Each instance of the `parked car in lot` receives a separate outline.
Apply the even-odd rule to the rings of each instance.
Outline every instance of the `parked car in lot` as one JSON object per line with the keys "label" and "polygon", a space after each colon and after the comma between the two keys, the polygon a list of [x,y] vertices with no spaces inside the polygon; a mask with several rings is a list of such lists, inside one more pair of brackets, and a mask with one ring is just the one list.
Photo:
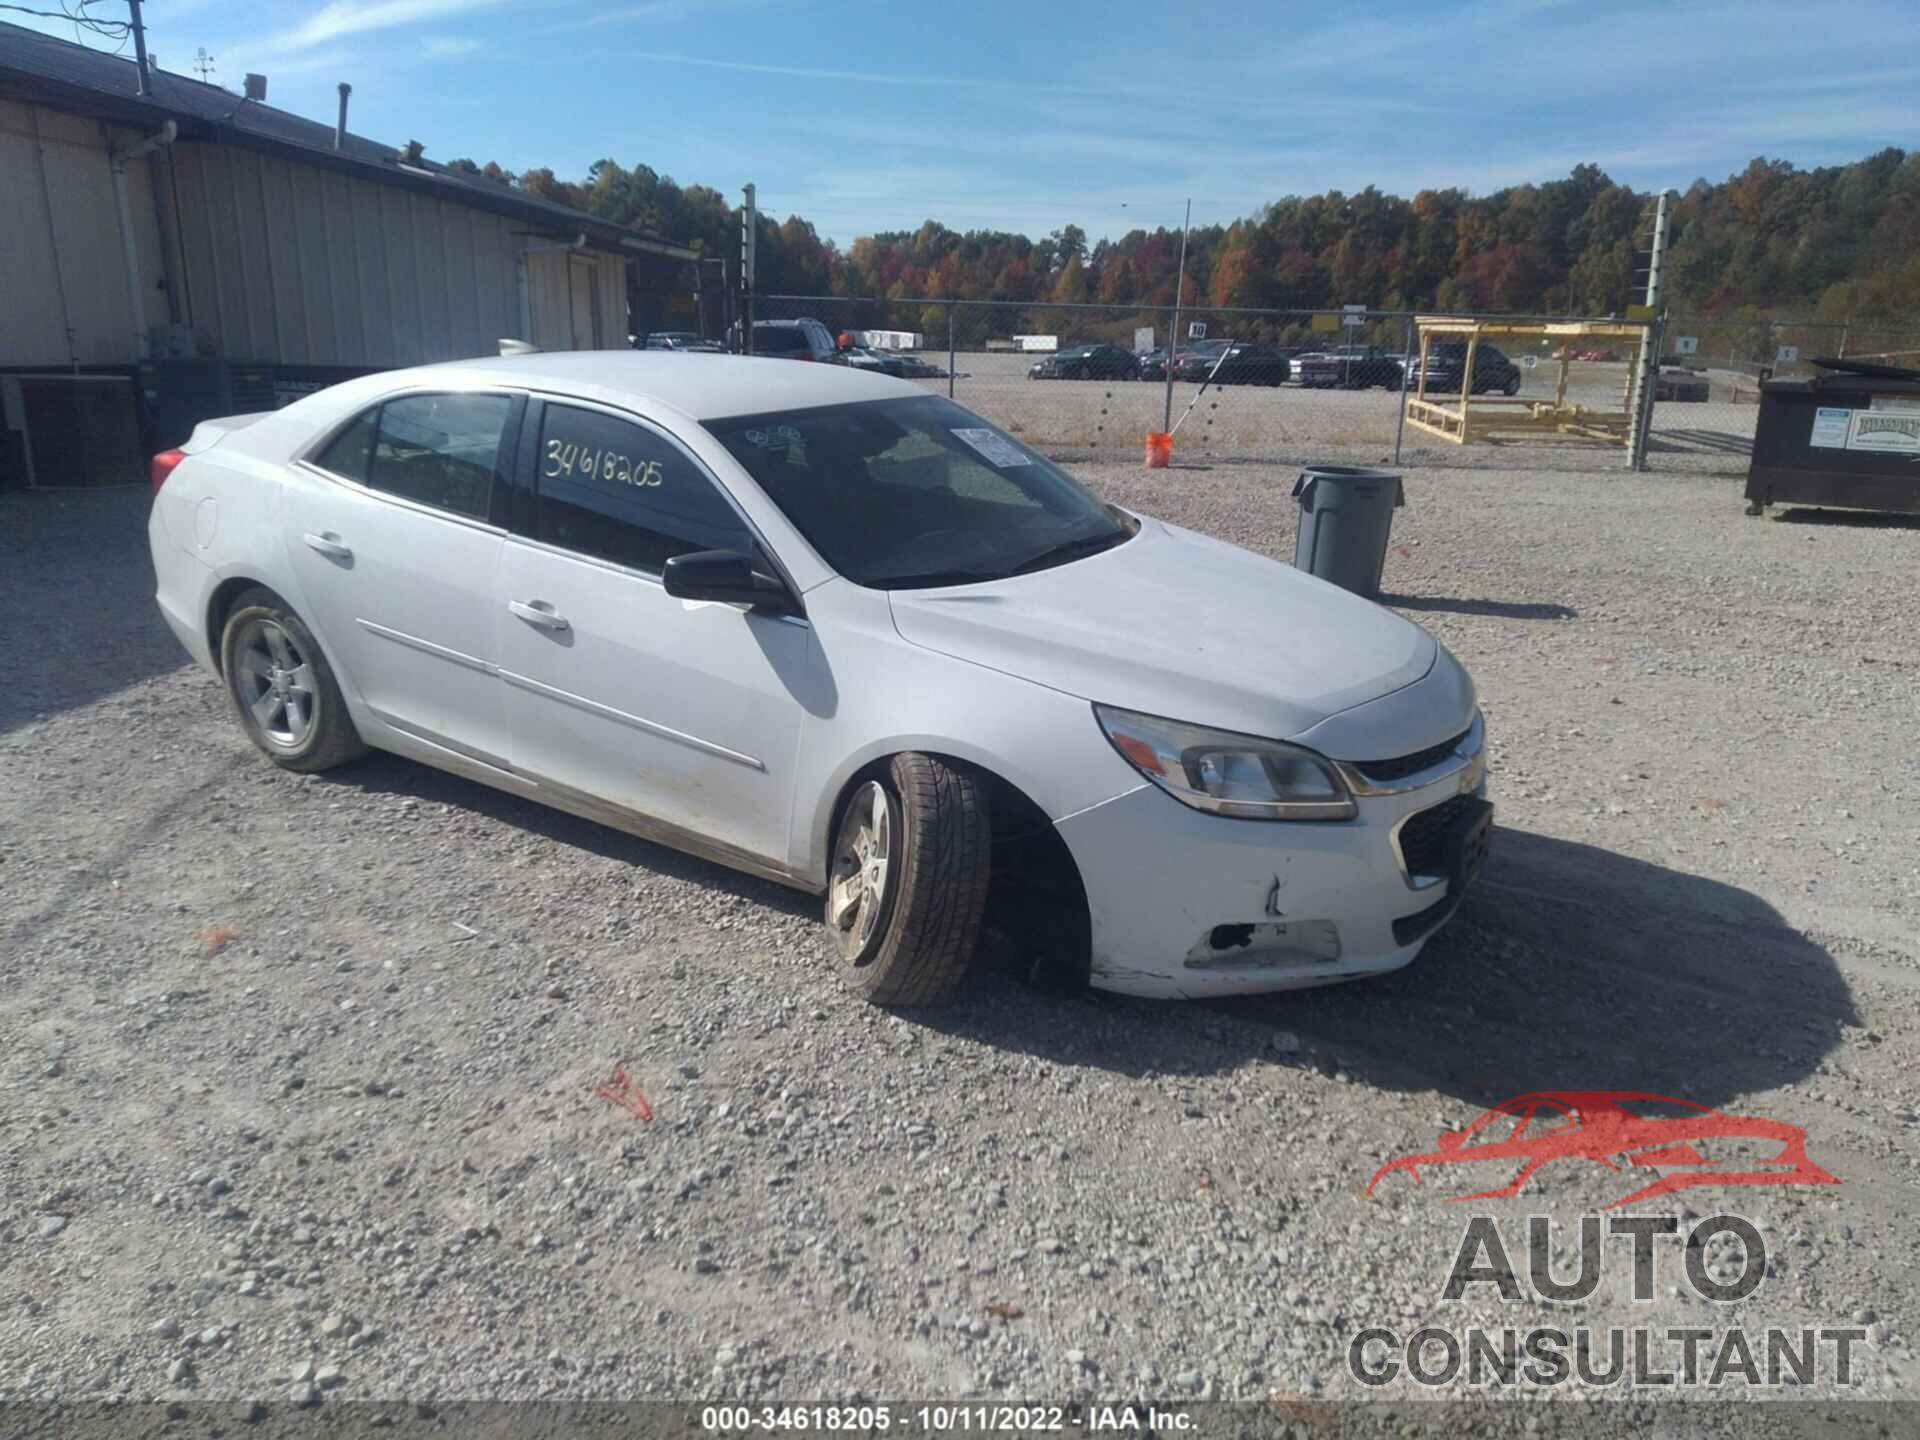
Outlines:
{"label": "parked car in lot", "polygon": [[[1462,393],[1467,347],[1466,341],[1435,342],[1430,348],[1424,387],[1429,396]],[[1523,372],[1501,350],[1485,342],[1476,346],[1472,392],[1476,394],[1498,391],[1510,396],[1518,394]],[[1417,357],[1407,379],[1408,390],[1418,388],[1421,378],[1421,363]]]}
{"label": "parked car in lot", "polygon": [[741,357],[616,352],[529,354],[387,372],[328,388],[276,411],[202,423],[184,447],[155,457],[149,537],[161,614],[195,661],[220,679],[242,731],[278,767],[320,772],[376,746],[819,895],[841,974],[872,1001],[913,1005],[951,995],[967,967],[995,873],[1047,886],[1073,922],[1066,947],[1096,987],[1149,996],[1201,996],[1322,984],[1404,966],[1454,910],[1487,851],[1483,726],[1470,678],[1444,647],[1410,621],[1284,564],[1098,501],[1044,456],[945,398],[885,376]]}
{"label": "parked car in lot", "polygon": [[1188,355],[1178,364],[1176,378],[1191,382],[1211,382],[1216,385],[1235,385],[1239,384],[1277,386],[1285,382],[1290,372],[1290,361],[1277,347],[1265,344],[1230,342],[1217,352]]}
{"label": "parked car in lot", "polygon": [[753,322],[753,349],[755,356],[819,362],[831,362],[839,351],[834,336],[821,321],[809,318],[788,320],[765,320]]}
{"label": "parked car in lot", "polygon": [[1376,346],[1346,345],[1303,353],[1294,362],[1295,375],[1301,385],[1310,388],[1341,388],[1360,389],[1378,386],[1398,390],[1402,384],[1403,357]]}
{"label": "parked car in lot", "polygon": [[1710,399],[1710,381],[1706,371],[1686,364],[1684,360],[1676,356],[1665,356],[1659,361],[1654,384],[1654,400],[1681,403],[1704,403]]}
{"label": "parked car in lot", "polygon": [[1138,370],[1138,379],[1164,381],[1169,352],[1168,347],[1155,347],[1137,354]]}
{"label": "parked car in lot", "polygon": [[1112,344],[1089,344],[1071,347],[1048,354],[1029,368],[1029,379],[1135,379],[1139,372],[1139,362],[1132,352]]}
{"label": "parked car in lot", "polygon": [[838,346],[830,362],[866,372],[904,378],[906,374],[905,358],[894,352],[878,352],[865,347],[848,344]]}
{"label": "parked car in lot", "polygon": [[1170,351],[1168,347],[1157,347],[1140,355],[1139,379],[1165,382],[1169,353],[1171,352],[1177,378],[1181,366],[1190,359],[1203,356],[1215,359],[1228,342],[1223,341],[1213,342],[1199,341]]}
{"label": "parked car in lot", "polygon": [[636,349],[702,353],[724,353],[724,347],[717,341],[707,339],[693,332],[653,332],[645,335]]}
{"label": "parked car in lot", "polygon": [[911,354],[895,353],[898,368],[896,373],[903,378],[916,379],[947,379],[949,373],[946,368],[929,362]]}

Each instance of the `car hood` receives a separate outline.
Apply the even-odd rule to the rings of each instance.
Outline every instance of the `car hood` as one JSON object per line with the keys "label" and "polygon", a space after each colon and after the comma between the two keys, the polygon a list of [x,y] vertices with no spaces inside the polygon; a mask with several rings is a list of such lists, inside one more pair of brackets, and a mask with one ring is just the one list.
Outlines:
{"label": "car hood", "polygon": [[[1184,529],[1146,518],[1133,540],[1091,557],[1026,575],[974,585],[890,592],[898,632],[913,644],[1097,702],[1269,738],[1292,738],[1313,730],[1317,748],[1337,759],[1362,759],[1411,752],[1458,732],[1472,718],[1472,685],[1448,656],[1444,703],[1381,706],[1381,701],[1430,675],[1443,651],[1425,631],[1384,608],[1281,563]],[[1351,729],[1329,721],[1348,710],[1367,718]]]}

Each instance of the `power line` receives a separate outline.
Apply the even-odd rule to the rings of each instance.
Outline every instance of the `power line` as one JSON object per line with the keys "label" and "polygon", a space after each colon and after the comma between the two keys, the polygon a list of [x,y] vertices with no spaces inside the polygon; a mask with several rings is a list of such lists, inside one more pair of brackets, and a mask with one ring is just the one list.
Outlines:
{"label": "power line", "polygon": [[73,23],[77,27],[83,27],[106,38],[124,40],[131,32],[131,24],[127,21],[98,19],[85,14],[86,4],[82,4],[78,10],[47,11],[10,3],[0,3],[0,10],[53,20]]}

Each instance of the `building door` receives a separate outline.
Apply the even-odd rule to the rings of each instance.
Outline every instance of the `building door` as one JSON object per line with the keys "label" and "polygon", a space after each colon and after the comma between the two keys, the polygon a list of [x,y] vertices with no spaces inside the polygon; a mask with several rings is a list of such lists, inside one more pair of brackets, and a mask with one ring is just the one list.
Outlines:
{"label": "building door", "polygon": [[600,331],[599,270],[596,260],[590,257],[569,256],[569,291],[571,311],[572,349],[598,349],[607,348]]}

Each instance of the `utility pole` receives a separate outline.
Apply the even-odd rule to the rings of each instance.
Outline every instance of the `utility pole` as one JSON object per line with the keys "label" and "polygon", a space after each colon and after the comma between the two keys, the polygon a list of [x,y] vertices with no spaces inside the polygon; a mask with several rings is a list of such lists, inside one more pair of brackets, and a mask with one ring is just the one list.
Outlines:
{"label": "utility pole", "polygon": [[754,291],[755,259],[757,229],[756,186],[748,182],[743,191],[741,254],[741,283],[743,303],[741,354],[753,355]]}
{"label": "utility pole", "polygon": [[130,16],[130,29],[135,48],[138,94],[143,98],[152,94],[149,70],[149,62],[141,10],[141,0],[128,0]]}
{"label": "utility pole", "polygon": [[1646,470],[1646,453],[1658,374],[1659,352],[1664,336],[1664,316],[1661,311],[1664,254],[1667,238],[1670,191],[1663,190],[1658,197],[1644,303],[1650,313],[1640,359],[1630,450],[1630,468],[1636,471]]}
{"label": "utility pole", "polygon": [[1163,431],[1170,432],[1172,427],[1171,414],[1173,398],[1174,365],[1176,353],[1181,299],[1184,287],[1184,271],[1191,217],[1191,197],[1186,202],[1175,296],[1165,366],[1165,400]]}

